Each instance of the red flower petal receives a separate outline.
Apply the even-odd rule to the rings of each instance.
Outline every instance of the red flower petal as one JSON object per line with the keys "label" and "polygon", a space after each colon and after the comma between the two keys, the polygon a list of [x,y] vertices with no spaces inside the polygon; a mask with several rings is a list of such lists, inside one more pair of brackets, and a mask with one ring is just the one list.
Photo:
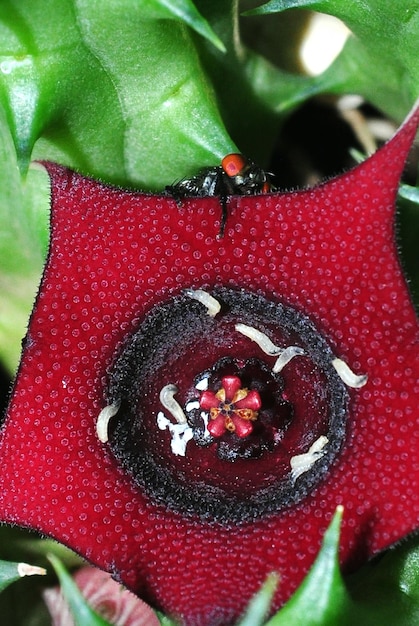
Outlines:
{"label": "red flower petal", "polygon": [[237,435],[242,438],[245,437],[252,432],[253,427],[251,423],[247,421],[245,421],[236,416],[234,416],[231,418],[234,424]]}
{"label": "red flower petal", "polygon": [[[169,198],[124,192],[106,187],[58,166],[47,165],[52,179],[52,248],[26,339],[24,354],[1,438],[0,516],[4,521],[33,527],[69,545],[149,601],[190,626],[232,624],[270,571],[278,571],[281,582],[274,602],[277,608],[299,584],[319,549],[320,540],[338,503],[345,505],[341,559],[348,568],[401,538],[419,526],[418,324],[401,271],[394,242],[394,201],[399,178],[419,119],[417,110],[388,144],[356,169],[312,190],[231,199],[224,239],[217,241],[219,209],[216,199],[187,200],[180,209]],[[153,358],[162,348],[166,360],[185,340],[201,349],[182,352],[182,358],[158,365],[162,380],[150,379],[150,389],[178,383],[181,396],[188,374],[222,354],[220,346],[186,326],[176,342],[168,320],[178,323],[185,305],[179,294],[199,288],[228,298],[231,290],[250,303],[245,317],[252,318],[255,301],[273,311],[284,302],[283,317],[291,316],[287,351],[277,357],[267,356],[254,340],[218,330],[217,318],[207,320],[220,344],[225,340],[230,374],[254,372],[274,399],[274,411],[264,401],[257,421],[267,436],[249,462],[236,447],[234,461],[213,454],[213,447],[189,441],[185,456],[170,451],[170,434],[152,429],[149,394],[143,393],[137,409],[144,412],[146,444],[132,432],[134,450],[142,445],[170,468],[168,476],[183,482],[178,500],[149,492],[147,482],[136,481],[112,446],[112,437],[123,425],[117,414],[109,442],[101,443],[96,433],[96,419],[107,402],[117,412],[109,387],[131,360],[124,352],[127,338],[147,324],[167,323],[150,350],[142,349],[142,357]],[[270,454],[275,457],[279,480],[288,481],[289,506],[262,510],[249,508],[240,522],[241,509],[223,509],[217,519],[210,498],[219,488],[227,498],[257,500],[260,476],[268,475]],[[357,374],[368,374],[368,383],[340,394],[337,413],[345,418],[332,456],[328,458],[328,408],[333,399],[329,382],[338,376],[328,369],[312,367],[305,352],[313,340],[351,383],[362,385],[366,380],[346,377],[345,363]],[[190,500],[197,484],[209,484],[201,510],[194,508],[199,500]],[[275,338],[274,324],[267,320],[264,333]],[[219,365],[210,371],[213,377],[228,375]],[[181,413],[171,430],[185,428]],[[295,329],[300,326],[310,329],[305,339]],[[279,411],[284,428],[271,421]],[[125,381],[124,395],[136,394]],[[285,387],[278,396],[275,390],[283,378]],[[304,454],[310,455],[309,469],[304,469]],[[295,467],[290,475],[289,457],[292,453]],[[307,487],[299,493],[300,479]]]}
{"label": "red flower petal", "polygon": [[222,379],[222,386],[225,390],[225,396],[227,401],[233,401],[236,393],[241,387],[241,379],[236,376],[227,376]]}
{"label": "red flower petal", "polygon": [[250,390],[246,397],[239,401],[235,402],[235,407],[239,409],[245,409],[247,408],[256,411],[261,408],[261,400],[259,394],[254,390]]}
{"label": "red flower petal", "polygon": [[200,405],[202,409],[210,410],[211,408],[216,407],[217,407],[220,401],[219,400],[214,392],[210,391],[206,391],[201,394],[200,399]]}

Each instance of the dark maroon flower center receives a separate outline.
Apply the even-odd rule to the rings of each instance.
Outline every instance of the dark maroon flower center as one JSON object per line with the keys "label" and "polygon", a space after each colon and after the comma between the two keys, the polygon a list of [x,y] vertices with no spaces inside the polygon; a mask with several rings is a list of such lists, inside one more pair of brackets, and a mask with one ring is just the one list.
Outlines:
{"label": "dark maroon flower center", "polygon": [[291,505],[305,497],[324,477],[344,442],[349,399],[347,386],[363,385],[364,379],[356,376],[339,360],[326,340],[307,317],[296,309],[243,290],[218,288],[211,291],[189,290],[152,309],[120,351],[111,370],[106,408],[98,420],[97,431],[109,444],[116,458],[151,497],[181,512],[210,518],[223,522],[252,519]]}

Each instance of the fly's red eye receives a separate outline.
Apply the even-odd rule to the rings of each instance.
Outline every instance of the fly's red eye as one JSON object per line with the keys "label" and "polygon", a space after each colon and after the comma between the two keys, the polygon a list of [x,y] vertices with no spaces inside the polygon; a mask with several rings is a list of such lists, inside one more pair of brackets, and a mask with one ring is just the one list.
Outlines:
{"label": "fly's red eye", "polygon": [[267,180],[263,185],[261,191],[263,193],[269,193],[271,190],[271,186],[269,182]]}
{"label": "fly's red eye", "polygon": [[233,153],[225,156],[222,160],[221,164],[222,168],[226,174],[230,177],[234,177],[240,174],[248,162],[242,154]]}

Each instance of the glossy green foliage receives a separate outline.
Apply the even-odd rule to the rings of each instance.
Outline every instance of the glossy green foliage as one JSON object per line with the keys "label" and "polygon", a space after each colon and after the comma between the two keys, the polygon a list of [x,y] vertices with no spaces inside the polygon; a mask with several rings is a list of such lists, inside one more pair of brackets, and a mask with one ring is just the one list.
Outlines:
{"label": "glossy green foliage", "polygon": [[2,292],[2,309],[0,313],[0,361],[12,372],[17,364],[21,341],[39,281],[47,249],[49,190],[47,176],[38,168],[28,169],[31,159],[55,160],[86,173],[114,183],[156,191],[202,166],[218,162],[225,153],[236,149],[221,120],[213,88],[202,68],[192,33],[196,31],[210,39],[212,45],[222,47],[221,42],[190,0],[179,3],[128,0],[103,4],[94,0],[5,0],[0,5],[0,209],[2,232],[0,239],[0,285]]}
{"label": "glossy green foliage", "polygon": [[[34,155],[43,158],[54,158],[68,165],[113,182],[159,189],[178,175],[180,164],[173,165],[177,158],[183,165],[182,170],[215,161],[234,147],[223,127],[216,105],[213,91],[202,70],[190,30],[183,20],[193,21],[194,17],[185,11],[177,16],[161,3],[132,1],[102,3],[94,0],[59,1],[39,0],[6,0],[0,6],[0,37],[1,99],[13,137],[21,170],[26,170],[35,142],[43,138]],[[211,29],[195,10],[195,22],[211,34]]]}
{"label": "glossy green foliage", "polygon": [[387,114],[401,121],[408,110],[419,96],[419,74],[418,51],[419,21],[419,2],[406,0],[397,0],[393,2],[378,0],[370,0],[350,2],[343,0],[271,0],[248,14],[268,14],[296,8],[314,10],[340,18],[353,33],[335,63],[320,76],[308,81],[317,92],[348,93],[360,94]]}

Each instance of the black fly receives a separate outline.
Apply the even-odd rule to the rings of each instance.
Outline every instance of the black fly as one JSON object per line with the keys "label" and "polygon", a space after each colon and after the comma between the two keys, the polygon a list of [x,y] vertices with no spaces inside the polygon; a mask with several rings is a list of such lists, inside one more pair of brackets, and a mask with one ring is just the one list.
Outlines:
{"label": "black fly", "polygon": [[223,237],[227,218],[227,202],[229,197],[233,195],[254,195],[268,192],[273,190],[270,180],[270,175],[251,161],[240,154],[233,153],[224,157],[220,166],[207,167],[193,177],[183,179],[171,186],[166,186],[165,193],[173,197],[179,204],[185,197],[219,197],[222,210],[219,237]]}

